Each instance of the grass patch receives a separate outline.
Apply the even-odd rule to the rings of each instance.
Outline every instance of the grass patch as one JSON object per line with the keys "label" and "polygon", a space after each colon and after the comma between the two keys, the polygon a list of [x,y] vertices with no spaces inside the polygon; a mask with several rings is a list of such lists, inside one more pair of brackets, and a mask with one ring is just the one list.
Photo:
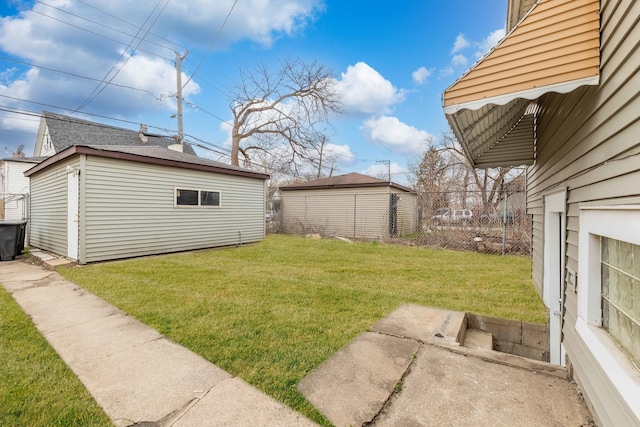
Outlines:
{"label": "grass patch", "polygon": [[262,243],[238,248],[188,253],[109,263],[59,270],[62,274],[177,342],[315,420],[327,423],[297,391],[295,386],[305,375],[359,334],[405,302],[535,322],[546,322],[546,312],[531,283],[529,259],[369,243],[349,244],[335,240],[315,240],[283,235],[270,235]]}
{"label": "grass patch", "polygon": [[111,422],[80,382],[50,346],[6,290],[0,286],[0,425],[5,426],[110,426]]}

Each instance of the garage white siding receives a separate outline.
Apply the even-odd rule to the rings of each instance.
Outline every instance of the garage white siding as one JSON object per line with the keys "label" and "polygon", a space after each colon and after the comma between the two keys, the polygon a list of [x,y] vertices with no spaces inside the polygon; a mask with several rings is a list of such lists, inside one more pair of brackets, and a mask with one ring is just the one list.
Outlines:
{"label": "garage white siding", "polygon": [[31,199],[30,203],[29,236],[28,245],[66,256],[67,250],[67,177],[66,166],[79,167],[80,159],[76,158],[72,160],[61,162],[52,167],[30,176],[30,187]]}
{"label": "garage white siding", "polygon": [[[84,176],[83,200],[81,210],[81,235],[80,244],[81,262],[92,262],[104,260],[254,242],[263,239],[265,233],[264,206],[265,192],[263,179],[235,176],[93,156],[88,156]],[[220,192],[221,202],[219,207],[175,207],[175,188]]]}

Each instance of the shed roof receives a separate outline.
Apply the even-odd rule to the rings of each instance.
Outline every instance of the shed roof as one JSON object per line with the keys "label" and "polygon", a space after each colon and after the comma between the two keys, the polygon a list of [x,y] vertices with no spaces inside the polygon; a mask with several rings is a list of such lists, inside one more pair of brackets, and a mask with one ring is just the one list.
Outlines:
{"label": "shed roof", "polygon": [[407,192],[413,192],[411,189],[395,183],[358,173],[348,173],[350,174],[339,175],[306,182],[280,186],[280,190],[285,191],[293,190],[316,189],[343,188],[383,187],[392,187]]}
{"label": "shed roof", "polygon": [[150,164],[210,172],[261,179],[269,179],[268,175],[206,159],[193,155],[176,151],[161,146],[135,146],[91,145],[73,145],[25,172],[25,176],[30,176],[40,171],[48,168],[69,157],[82,154],[100,157],[117,159]]}
{"label": "shed roof", "polygon": [[[528,165],[534,162],[535,122],[539,109],[535,101],[543,95],[550,92],[565,94],[585,85],[599,85],[600,40],[599,35],[599,0],[538,0],[526,14],[501,42],[443,93],[443,104],[446,117],[471,164],[477,167]],[[510,0],[510,10],[525,10],[528,0]]]}
{"label": "shed roof", "polygon": [[[104,146],[108,145],[121,146],[154,146],[167,147],[178,142],[171,137],[145,132],[146,142],[142,141],[139,131],[111,126],[77,118],[45,111],[42,115],[46,123],[55,152],[58,153],[73,145],[84,145],[88,146],[99,145]],[[190,144],[184,142],[183,149],[186,154],[197,155]]]}

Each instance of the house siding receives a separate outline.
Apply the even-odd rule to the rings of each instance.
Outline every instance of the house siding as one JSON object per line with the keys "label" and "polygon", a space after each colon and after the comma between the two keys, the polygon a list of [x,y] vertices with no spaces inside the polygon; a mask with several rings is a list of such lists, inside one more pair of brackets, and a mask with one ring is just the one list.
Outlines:
{"label": "house siding", "polygon": [[30,176],[30,191],[31,195],[28,245],[66,256],[67,252],[67,177],[66,166],[79,167],[81,159],[77,158],[72,160],[59,163],[56,166]]}
{"label": "house siding", "polygon": [[[80,241],[81,263],[105,260],[255,242],[263,239],[265,234],[264,205],[265,195],[264,180],[154,165],[92,156],[88,156],[84,173],[83,206],[80,219],[83,230]],[[221,192],[221,207],[174,207],[174,188],[215,191]]]}
{"label": "house siding", "polygon": [[3,183],[2,190],[0,212],[0,219],[7,221],[20,221],[27,218],[28,199],[29,187],[29,179],[24,176],[24,172],[34,166],[34,164],[20,161],[6,160],[2,162],[2,168],[3,174],[2,179]]}
{"label": "house siding", "polygon": [[415,231],[417,210],[415,194],[400,192],[389,187],[359,188],[343,188],[296,190],[282,191],[282,224],[284,232],[295,233],[319,233],[325,235],[335,235],[358,239],[381,239],[390,237],[389,222],[390,194],[400,194],[397,211],[397,235],[404,235]]}
{"label": "house siding", "polygon": [[[636,25],[640,10],[640,2],[629,0],[618,1],[601,0],[601,82],[599,86],[578,89],[567,95],[547,94],[541,99],[542,111],[537,127],[538,136],[535,165],[528,169],[528,213],[533,216],[532,267],[533,279],[539,292],[543,289],[543,233],[544,193],[567,187],[566,254],[566,267],[578,272],[579,207],[594,205],[620,205],[640,202],[640,114],[640,73],[636,73],[640,65],[640,26]],[[576,378],[599,423],[603,425],[634,425],[638,422],[607,377],[602,366],[598,364],[575,330],[577,315],[577,293],[565,290],[564,305],[563,341]]]}

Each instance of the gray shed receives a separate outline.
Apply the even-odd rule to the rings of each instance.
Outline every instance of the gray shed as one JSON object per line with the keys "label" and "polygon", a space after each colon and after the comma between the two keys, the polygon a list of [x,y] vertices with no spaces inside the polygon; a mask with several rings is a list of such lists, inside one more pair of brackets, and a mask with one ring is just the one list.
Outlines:
{"label": "gray shed", "polygon": [[29,245],[74,259],[82,264],[99,261],[256,242],[264,238],[265,232],[264,212],[266,175],[160,147],[96,146],[73,145],[25,172],[30,179],[31,194],[30,231]]}
{"label": "gray shed", "polygon": [[280,187],[282,206],[281,218],[283,231],[291,233],[315,233],[361,239],[383,239],[405,235],[416,231],[417,223],[417,199],[414,191],[398,184],[357,173],[342,175]]}

